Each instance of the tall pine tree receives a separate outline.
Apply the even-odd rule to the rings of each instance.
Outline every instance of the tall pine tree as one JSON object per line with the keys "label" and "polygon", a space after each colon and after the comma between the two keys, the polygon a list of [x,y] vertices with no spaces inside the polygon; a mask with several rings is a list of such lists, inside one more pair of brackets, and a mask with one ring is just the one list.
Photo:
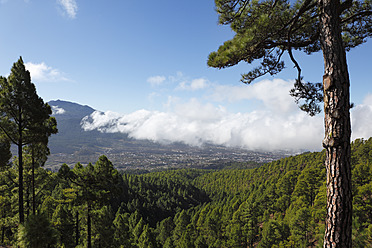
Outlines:
{"label": "tall pine tree", "polygon": [[[298,102],[304,100],[300,107],[311,115],[321,112],[318,103],[324,100],[325,126],[325,138],[323,142],[327,155],[326,161],[327,173],[327,208],[326,229],[324,241],[324,247],[351,247],[352,207],[350,149],[350,140],[351,134],[349,89],[350,85],[345,52],[363,43],[372,33],[372,0],[357,1],[349,0],[299,0],[294,3],[287,0],[215,0],[220,23],[229,24],[236,33],[234,38],[224,43],[218,50],[209,55],[208,65],[217,68],[223,68],[235,65],[242,61],[250,63],[256,60],[261,60],[260,66],[243,75],[242,82],[249,83],[261,76],[268,74],[274,75],[284,69],[283,55],[286,51],[298,71],[297,79],[291,94]],[[302,82],[301,69],[293,54],[293,50],[301,50],[308,54],[322,51],[324,58],[324,68],[323,85]]]}
{"label": "tall pine tree", "polygon": [[[43,101],[37,94],[35,86],[31,81],[30,72],[26,69],[21,56],[18,61],[14,63],[8,78],[0,77],[0,129],[7,137],[13,143],[18,147],[19,201],[19,219],[20,223],[24,223],[23,174],[23,146],[40,142],[44,143],[52,133],[57,133],[55,118],[49,116],[52,114],[50,106]],[[53,126],[49,124],[54,123]]]}

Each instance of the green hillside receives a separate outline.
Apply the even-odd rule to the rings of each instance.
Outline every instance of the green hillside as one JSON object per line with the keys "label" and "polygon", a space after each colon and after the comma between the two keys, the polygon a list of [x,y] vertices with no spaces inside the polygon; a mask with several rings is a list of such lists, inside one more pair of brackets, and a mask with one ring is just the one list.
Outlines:
{"label": "green hillside", "polygon": [[[96,163],[84,167],[78,164],[72,169],[65,165],[56,173],[39,168],[37,172],[37,216],[30,215],[31,202],[27,201],[26,212],[28,216],[25,226],[21,226],[17,232],[16,187],[16,177],[15,168],[4,169],[0,175],[0,224],[1,236],[0,245],[15,245],[17,241],[30,247],[35,235],[44,236],[37,231],[45,233],[49,230],[53,234],[45,237],[52,247],[86,247],[90,240],[93,247],[321,247],[324,230],[326,195],[324,158],[325,152],[308,153],[283,159],[252,169],[233,169],[211,170],[181,169],[139,174],[121,173],[112,167],[112,163],[103,155]],[[353,247],[372,247],[372,137],[368,140],[357,140],[352,143],[353,203],[354,214],[353,223]]]}

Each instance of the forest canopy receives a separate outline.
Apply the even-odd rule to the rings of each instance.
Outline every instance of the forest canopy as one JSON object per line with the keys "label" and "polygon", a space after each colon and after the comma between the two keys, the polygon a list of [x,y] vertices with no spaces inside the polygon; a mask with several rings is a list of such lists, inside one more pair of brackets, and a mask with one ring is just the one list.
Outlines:
{"label": "forest canopy", "polygon": [[[140,174],[127,173],[116,170],[106,156],[101,156],[96,163],[83,166],[79,163],[71,168],[64,163],[57,173],[38,167],[35,172],[37,204],[36,215],[32,214],[30,202],[30,161],[25,159],[25,211],[26,219],[24,225],[18,226],[17,195],[17,164],[0,172],[0,245],[20,245],[24,247],[62,247],[310,247],[321,246],[324,233],[324,226],[326,199],[326,177],[324,163],[325,151],[289,157],[269,163],[253,169],[240,169],[236,166],[232,169],[211,170],[191,169],[170,170]],[[352,143],[353,203],[353,247],[367,247],[372,245],[372,137],[368,140],[358,139]]]}

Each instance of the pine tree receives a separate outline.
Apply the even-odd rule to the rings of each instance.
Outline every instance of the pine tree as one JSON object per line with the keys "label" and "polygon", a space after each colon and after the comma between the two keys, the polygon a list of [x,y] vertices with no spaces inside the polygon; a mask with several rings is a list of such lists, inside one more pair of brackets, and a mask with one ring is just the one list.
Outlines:
{"label": "pine tree", "polygon": [[24,224],[25,225],[20,224],[18,235],[18,240],[21,248],[47,248],[56,243],[56,233],[48,219],[46,215],[42,214],[40,215],[31,215]]}
{"label": "pine tree", "polygon": [[74,219],[70,210],[69,212],[68,206],[65,204],[59,204],[56,208],[54,212],[52,217],[53,225],[55,226],[58,231],[57,240],[58,238],[58,244],[61,246],[69,247],[73,247],[74,243],[74,234],[73,236],[74,230]]}
{"label": "pine tree", "polygon": [[52,114],[51,107],[47,104],[37,95],[35,86],[31,81],[30,73],[26,69],[21,57],[13,66],[10,74],[8,78],[0,77],[0,130],[6,135],[8,139],[18,147],[19,201],[19,219],[20,223],[24,223],[23,181],[23,146],[37,142],[45,142],[51,134],[57,132],[56,127],[48,125],[51,123],[56,123],[54,118],[49,116]]}
{"label": "pine tree", "polygon": [[171,217],[169,217],[167,218],[162,220],[159,225],[156,231],[158,232],[157,239],[156,237],[157,241],[161,244],[164,244],[167,239],[172,236],[172,231],[174,230],[175,226]]}
{"label": "pine tree", "polygon": [[153,236],[152,238],[152,233],[147,223],[144,227],[142,232],[138,240],[138,247],[141,248],[151,248],[155,247],[154,245]]}
{"label": "pine tree", "polygon": [[[346,59],[346,51],[363,43],[372,33],[372,4],[370,0],[361,1],[345,0],[299,0],[293,3],[287,0],[265,0],[261,1],[237,0],[215,0],[217,11],[220,15],[219,20],[221,24],[229,24],[236,33],[234,38],[224,43],[218,50],[209,55],[208,65],[217,68],[223,68],[235,65],[242,61],[249,63],[261,59],[261,65],[242,76],[242,82],[248,83],[265,74],[275,75],[285,68],[282,56],[286,51],[299,72],[291,94],[299,102],[304,101],[300,108],[313,115],[321,111],[318,103],[324,100],[325,125],[325,137],[322,143],[326,150],[327,186],[327,210],[326,229],[324,243],[324,247],[351,247],[352,211],[350,138],[351,136],[350,113],[351,104],[349,98],[349,90],[350,84]],[[293,54],[293,50],[301,50],[308,54],[322,51],[324,59],[324,68],[323,85],[319,83],[315,84],[302,82],[301,69]]]}
{"label": "pine tree", "polygon": [[93,215],[100,212],[94,209],[98,209],[106,205],[110,205],[110,202],[117,197],[120,192],[120,177],[117,170],[113,166],[106,156],[101,156],[95,164],[90,163],[85,167],[78,163],[71,171],[67,165],[62,166],[58,173],[60,177],[69,180],[72,184],[77,193],[76,204],[84,206],[86,208],[87,230],[87,246],[92,248],[92,239],[93,235],[92,230],[93,225],[92,220],[98,220]]}
{"label": "pine tree", "polygon": [[129,213],[123,213],[123,212],[122,208],[119,208],[117,212],[114,220],[113,223],[115,229],[114,234],[115,243],[117,246],[121,245],[125,247],[129,247],[131,242],[130,239],[131,239],[130,235],[129,224]]}
{"label": "pine tree", "polygon": [[[25,155],[29,155],[31,161],[30,165],[31,165],[31,181],[32,203],[32,212],[35,216],[36,212],[36,195],[35,191],[36,189],[35,174],[35,170],[36,170],[40,167],[44,166],[44,165],[47,160],[48,156],[50,153],[50,151],[46,144],[40,143],[36,143],[36,142],[24,147],[24,153]],[[53,126],[56,127],[56,125]]]}

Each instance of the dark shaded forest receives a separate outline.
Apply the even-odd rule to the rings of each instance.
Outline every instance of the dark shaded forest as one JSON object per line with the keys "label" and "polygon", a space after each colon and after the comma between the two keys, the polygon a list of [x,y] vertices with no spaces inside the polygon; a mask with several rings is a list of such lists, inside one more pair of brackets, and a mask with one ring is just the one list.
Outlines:
{"label": "dark shaded forest", "polygon": [[[185,169],[146,173],[123,173],[115,169],[107,157],[101,156],[96,163],[84,167],[77,163],[72,169],[63,164],[58,172],[51,172],[40,167],[35,170],[35,201],[36,215],[32,215],[31,179],[30,160],[25,159],[25,210],[26,220],[23,225],[18,225],[17,198],[17,163],[9,168],[3,168],[0,174],[0,244],[25,247],[318,247],[322,246],[326,205],[326,174],[324,164],[325,152],[308,153],[283,159],[252,169],[239,169],[239,164],[232,165],[233,169],[209,170]],[[368,140],[358,139],[352,143],[353,203],[353,247],[372,247],[372,137]]]}

